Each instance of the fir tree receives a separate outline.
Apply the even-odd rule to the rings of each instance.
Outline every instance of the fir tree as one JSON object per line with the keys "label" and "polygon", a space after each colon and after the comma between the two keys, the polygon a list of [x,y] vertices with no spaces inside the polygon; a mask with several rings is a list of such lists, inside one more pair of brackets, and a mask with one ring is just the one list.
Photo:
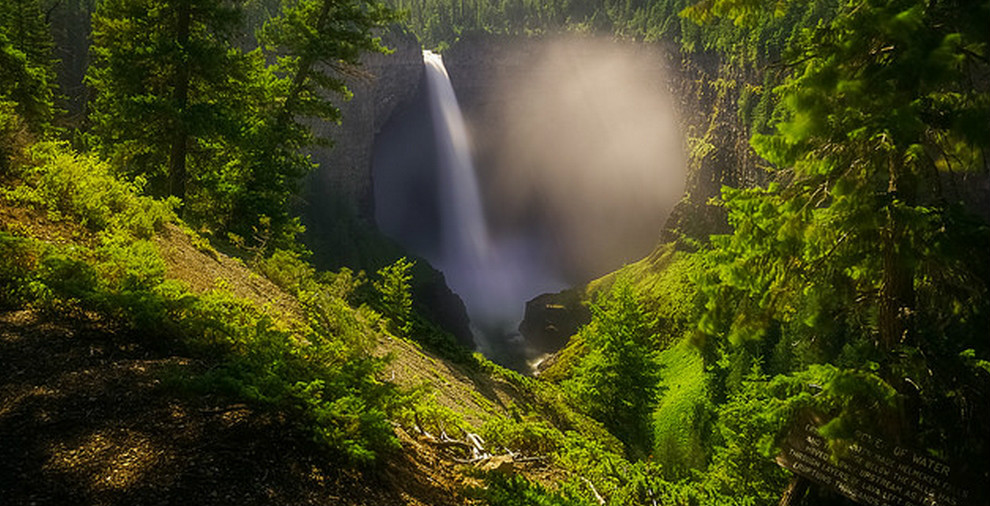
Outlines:
{"label": "fir tree", "polygon": [[580,332],[589,351],[575,370],[574,379],[569,381],[568,387],[590,415],[600,421],[625,444],[630,455],[641,458],[650,451],[652,439],[651,417],[659,391],[660,376],[654,340],[655,318],[651,318],[638,301],[629,280],[621,276],[609,291],[599,296],[591,306],[593,321]]}
{"label": "fir tree", "polygon": [[34,131],[41,132],[49,126],[55,114],[55,62],[52,56],[53,43],[49,27],[38,0],[10,0],[0,3],[0,99],[14,102],[16,111]]}

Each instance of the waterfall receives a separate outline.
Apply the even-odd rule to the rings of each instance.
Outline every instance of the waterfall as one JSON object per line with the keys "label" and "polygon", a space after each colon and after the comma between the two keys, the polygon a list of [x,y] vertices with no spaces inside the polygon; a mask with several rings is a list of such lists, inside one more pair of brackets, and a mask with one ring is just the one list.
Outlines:
{"label": "waterfall", "polygon": [[[474,342],[489,358],[519,371],[558,343],[546,332],[534,332],[532,343],[521,338],[517,329],[531,300],[534,317],[559,309],[537,296],[583,283],[650,252],[672,206],[682,194],[683,179],[682,141],[669,98],[657,93],[657,86],[669,80],[658,74],[655,56],[607,43],[581,40],[552,43],[538,50],[534,44],[509,65],[480,59],[450,70],[456,80],[460,72],[479,85],[469,89],[480,105],[476,117],[463,117],[442,57],[425,50],[423,80],[414,99],[396,111],[376,137],[373,164],[375,221],[381,231],[444,273],[447,285],[462,299],[471,323]],[[481,121],[475,126],[484,132],[483,161],[474,161],[465,119]],[[460,312],[455,310],[458,328],[464,330]]]}
{"label": "waterfall", "polygon": [[438,265],[446,274],[449,282],[455,290],[460,289],[473,296],[478,292],[478,272],[484,269],[491,247],[475,170],[471,157],[467,129],[441,55],[426,50],[424,54],[429,99],[437,148],[440,224],[441,229]]}
{"label": "waterfall", "polygon": [[510,354],[521,355],[521,350],[506,350],[511,346],[523,347],[516,328],[521,320],[525,301],[540,293],[562,287],[561,283],[551,281],[525,240],[496,239],[491,237],[485,215],[477,176],[471,156],[468,132],[441,55],[424,50],[427,88],[437,150],[437,191],[440,233],[440,243],[436,257],[430,259],[445,275],[448,284],[463,300],[471,319],[475,340],[481,350],[487,354],[501,355]]}

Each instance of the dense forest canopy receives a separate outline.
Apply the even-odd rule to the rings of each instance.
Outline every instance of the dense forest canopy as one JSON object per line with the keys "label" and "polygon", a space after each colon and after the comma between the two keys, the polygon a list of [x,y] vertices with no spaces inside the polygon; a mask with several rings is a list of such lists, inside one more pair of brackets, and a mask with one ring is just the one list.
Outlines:
{"label": "dense forest canopy", "polygon": [[[519,477],[488,474],[476,498],[488,504],[595,504],[669,504],[776,504],[801,482],[775,462],[782,441],[798,420],[813,418],[832,449],[842,455],[862,432],[942,458],[973,484],[989,479],[990,357],[990,230],[985,218],[948,188],[961,181],[987,181],[990,140],[990,2],[955,0],[760,1],[756,0],[552,0],[394,0],[389,6],[369,0],[100,0],[77,12],[93,11],[83,119],[69,117],[56,84],[59,68],[47,14],[60,3],[14,0],[0,3],[0,198],[90,230],[91,242],[66,249],[12,225],[0,225],[0,306],[96,312],[215,360],[218,365],[191,384],[286,413],[318,443],[352,465],[370,465],[400,450],[391,424],[468,434],[475,427],[421,391],[402,391],[380,377],[387,359],[373,355],[380,335],[409,338],[473,371],[502,378],[531,399],[476,429],[504,448],[537,452],[562,471],[557,482],[538,484]],[[735,118],[749,135],[767,185],[724,189],[716,203],[727,232],[709,236],[675,229],[651,256],[590,284],[585,291],[593,316],[539,378],[524,378],[470,354],[416,310],[410,292],[413,264],[403,258],[372,276],[354,272],[318,273],[306,263],[291,205],[299,180],[314,168],[305,150],[318,142],[307,121],[340,121],[337,101],[349,95],[343,79],[358,72],[361,54],[386,51],[377,35],[396,21],[410,28],[425,47],[445,49],[466,34],[485,32],[523,37],[559,32],[597,33],[649,43],[664,42],[686,60],[700,53],[717,55],[722,86],[737,90]],[[151,237],[178,223],[205,252],[213,244],[241,252],[256,269],[302,303],[303,321],[297,328],[219,290],[198,296],[166,278],[163,259]],[[791,504],[833,504],[843,499],[824,485],[783,499]],[[971,487],[971,504],[987,504],[986,490]]]}

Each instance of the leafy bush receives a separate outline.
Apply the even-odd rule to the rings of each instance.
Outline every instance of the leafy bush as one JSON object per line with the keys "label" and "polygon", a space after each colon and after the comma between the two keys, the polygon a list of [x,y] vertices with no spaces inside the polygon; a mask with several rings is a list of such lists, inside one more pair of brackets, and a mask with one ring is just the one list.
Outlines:
{"label": "leafy bush", "polygon": [[31,289],[31,283],[34,278],[32,271],[37,268],[39,258],[41,254],[39,245],[36,241],[11,234],[5,230],[0,230],[0,249],[3,253],[0,257],[0,306],[16,306],[33,297],[28,294]]}
{"label": "leafy bush", "polygon": [[12,201],[46,211],[52,219],[71,219],[95,231],[111,228],[122,228],[140,238],[148,238],[164,224],[175,220],[174,200],[158,201],[148,197],[139,196],[140,185],[121,181],[112,175],[107,164],[92,156],[75,154],[59,143],[43,142],[34,145],[30,151],[31,162],[22,168],[19,175],[26,183],[10,188],[0,189],[0,194]]}
{"label": "leafy bush", "polygon": [[405,428],[416,428],[436,436],[446,435],[452,438],[463,438],[470,430],[470,426],[464,419],[463,415],[438,402],[435,391],[427,384],[423,384],[404,393],[404,398],[400,408],[395,414],[395,420]]}
{"label": "leafy bush", "polygon": [[563,438],[563,434],[555,427],[548,422],[538,419],[517,421],[503,418],[491,418],[484,423],[479,432],[482,437],[490,444],[496,445],[514,452],[535,455],[549,455],[557,451]]}

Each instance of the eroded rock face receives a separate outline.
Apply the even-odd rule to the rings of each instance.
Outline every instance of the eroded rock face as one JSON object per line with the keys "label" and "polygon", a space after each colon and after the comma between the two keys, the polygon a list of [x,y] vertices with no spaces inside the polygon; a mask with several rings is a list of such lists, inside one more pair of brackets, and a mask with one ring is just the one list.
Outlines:
{"label": "eroded rock face", "polygon": [[312,159],[319,166],[305,183],[303,210],[305,223],[311,234],[320,234],[319,224],[336,212],[349,211],[370,222],[373,217],[373,200],[371,160],[376,135],[399,105],[412,99],[417,93],[423,71],[422,54],[418,40],[411,34],[394,29],[383,36],[384,44],[392,50],[391,54],[369,54],[362,58],[362,64],[357,70],[357,75],[343,77],[353,96],[349,101],[338,102],[342,118],[340,125],[323,122],[314,125],[314,134],[332,139],[334,146],[312,150]]}

